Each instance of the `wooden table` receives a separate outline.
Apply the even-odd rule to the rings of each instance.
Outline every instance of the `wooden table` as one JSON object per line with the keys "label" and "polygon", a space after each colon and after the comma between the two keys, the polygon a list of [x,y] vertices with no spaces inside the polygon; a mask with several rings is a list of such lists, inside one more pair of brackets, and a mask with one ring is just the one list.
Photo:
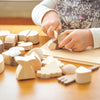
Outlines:
{"label": "wooden table", "polygon": [[[58,83],[57,78],[42,80],[44,79],[39,79],[37,78],[33,80],[21,81],[17,81],[16,78],[16,70],[17,66],[15,67],[10,66],[6,65],[5,71],[1,74],[0,75],[0,100],[100,100],[100,70],[96,71],[92,73],[92,78],[90,83],[82,85],[74,83],[70,85],[66,86],[60,83]],[[39,44],[33,47],[39,47],[43,45],[43,44],[49,40],[49,38],[45,36],[41,30],[41,28],[37,26],[27,25],[0,25],[0,30],[8,30],[12,32],[10,33],[17,33],[21,31],[26,29],[30,29],[39,31],[40,35],[40,44]],[[78,67],[82,65],[77,64],[73,63]],[[88,65],[83,65],[81,66],[89,67]],[[65,62],[66,64],[71,62]]]}

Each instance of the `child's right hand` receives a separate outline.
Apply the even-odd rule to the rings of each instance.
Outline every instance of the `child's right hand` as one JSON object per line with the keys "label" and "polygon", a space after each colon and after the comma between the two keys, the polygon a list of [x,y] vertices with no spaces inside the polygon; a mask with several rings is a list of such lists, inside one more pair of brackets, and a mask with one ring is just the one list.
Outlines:
{"label": "child's right hand", "polygon": [[44,15],[44,16],[42,20],[42,28],[43,32],[47,34],[49,37],[53,37],[54,35],[54,30],[58,32],[59,34],[61,32],[61,28],[62,28],[61,22],[58,15],[55,11],[50,11],[48,12]]}

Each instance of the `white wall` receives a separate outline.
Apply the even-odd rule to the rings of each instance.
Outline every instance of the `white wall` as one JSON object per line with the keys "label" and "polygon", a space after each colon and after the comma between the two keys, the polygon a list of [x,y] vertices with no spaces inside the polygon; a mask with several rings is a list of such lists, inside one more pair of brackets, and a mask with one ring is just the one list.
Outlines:
{"label": "white wall", "polygon": [[36,4],[37,5],[39,3],[41,3],[39,2],[43,0],[0,0],[0,17],[31,17],[31,14],[32,10]]}

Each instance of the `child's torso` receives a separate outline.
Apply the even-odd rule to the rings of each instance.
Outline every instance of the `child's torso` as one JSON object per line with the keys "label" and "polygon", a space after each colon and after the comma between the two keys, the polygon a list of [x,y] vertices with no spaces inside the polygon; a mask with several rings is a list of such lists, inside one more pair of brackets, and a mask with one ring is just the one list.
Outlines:
{"label": "child's torso", "polygon": [[96,27],[100,27],[100,0],[58,0],[57,9],[58,12],[62,22],[63,29],[80,29]]}

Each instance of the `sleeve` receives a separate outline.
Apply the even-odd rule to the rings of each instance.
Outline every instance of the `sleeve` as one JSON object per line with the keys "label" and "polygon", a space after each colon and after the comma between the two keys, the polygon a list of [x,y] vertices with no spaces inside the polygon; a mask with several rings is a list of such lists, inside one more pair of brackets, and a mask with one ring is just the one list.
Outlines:
{"label": "sleeve", "polygon": [[90,30],[92,33],[93,38],[94,42],[94,48],[99,48],[100,46],[100,28],[91,28]]}
{"label": "sleeve", "polygon": [[53,10],[54,10],[54,9],[56,6],[58,0],[43,0],[41,3],[34,8],[33,7],[32,15],[32,19],[35,24],[40,25],[41,25],[41,21],[43,17],[48,11]]}

